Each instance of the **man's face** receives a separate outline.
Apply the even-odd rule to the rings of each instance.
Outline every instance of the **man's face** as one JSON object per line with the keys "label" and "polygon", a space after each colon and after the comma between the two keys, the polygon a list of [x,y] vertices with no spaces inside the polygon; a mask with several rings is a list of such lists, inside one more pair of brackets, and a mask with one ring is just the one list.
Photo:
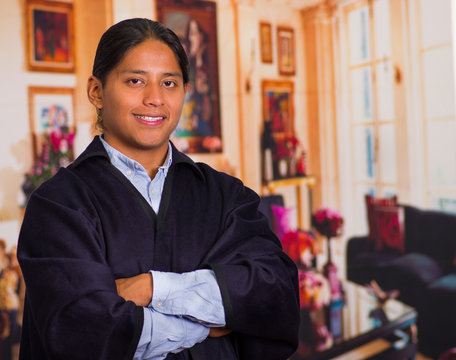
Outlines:
{"label": "man's face", "polygon": [[186,90],[183,81],[181,69],[174,53],[167,45],[160,41],[154,40],[146,40],[130,50],[126,54],[119,64],[109,73],[102,89],[101,104],[95,104],[98,108],[102,107],[102,112],[105,140],[112,146],[131,158],[136,159],[144,153],[161,155],[166,154],[169,138],[178,123],[184,101]]}

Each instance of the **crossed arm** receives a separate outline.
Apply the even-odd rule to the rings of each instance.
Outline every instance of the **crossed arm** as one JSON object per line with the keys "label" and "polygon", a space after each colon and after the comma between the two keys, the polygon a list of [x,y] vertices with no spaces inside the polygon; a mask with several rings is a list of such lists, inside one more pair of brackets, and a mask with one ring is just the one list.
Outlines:
{"label": "crossed arm", "polygon": [[[153,296],[154,283],[152,273],[144,273],[128,278],[116,279],[116,285],[118,294],[127,301],[132,301],[138,306],[147,307],[151,303]],[[232,331],[223,327],[211,327],[209,333],[209,337],[220,337],[228,334]]]}

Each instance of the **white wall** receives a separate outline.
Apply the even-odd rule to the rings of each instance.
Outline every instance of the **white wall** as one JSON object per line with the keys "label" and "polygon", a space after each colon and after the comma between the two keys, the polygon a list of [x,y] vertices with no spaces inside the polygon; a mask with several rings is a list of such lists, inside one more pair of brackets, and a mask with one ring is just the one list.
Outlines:
{"label": "white wall", "polygon": [[[5,238],[11,246],[15,240],[14,232],[18,229],[22,216],[20,206],[24,200],[23,194],[20,186],[23,180],[24,173],[30,169],[32,158],[32,151],[30,134],[28,106],[28,86],[50,86],[71,87],[75,86],[75,76],[71,74],[63,74],[27,71],[25,42],[26,36],[26,24],[24,16],[25,10],[22,6],[23,1],[0,0],[0,46],[1,50],[0,85],[0,106],[1,110],[0,129],[0,238]],[[12,223],[18,225],[13,227]]]}

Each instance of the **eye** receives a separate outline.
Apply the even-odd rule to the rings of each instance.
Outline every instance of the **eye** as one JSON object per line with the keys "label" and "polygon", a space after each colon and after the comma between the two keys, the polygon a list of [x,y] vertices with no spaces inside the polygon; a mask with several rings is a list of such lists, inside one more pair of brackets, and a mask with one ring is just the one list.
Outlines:
{"label": "eye", "polygon": [[175,87],[177,86],[176,82],[169,80],[163,82],[164,86],[170,88]]}
{"label": "eye", "polygon": [[134,79],[130,79],[126,82],[129,84],[134,85],[138,85],[142,83],[142,80],[141,80],[137,78],[132,78]]}

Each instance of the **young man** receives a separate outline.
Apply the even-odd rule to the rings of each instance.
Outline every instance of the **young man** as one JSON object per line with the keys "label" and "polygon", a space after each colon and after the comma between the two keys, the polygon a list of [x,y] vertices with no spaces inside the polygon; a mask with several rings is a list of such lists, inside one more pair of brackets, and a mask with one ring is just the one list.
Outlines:
{"label": "young man", "polygon": [[29,200],[20,236],[18,253],[27,288],[21,354],[21,359],[215,359],[219,360],[244,359],[285,359],[296,349],[299,318],[299,306],[296,266],[282,251],[265,218],[257,210],[259,197],[237,179],[216,171],[203,163],[195,163],[175,148],[168,139],[178,123],[188,85],[188,60],[176,35],[158,23],[145,19],[130,19],[114,25],[101,37],[88,86],[89,101],[96,107],[103,135],[95,138],[81,156],[38,189]]}

